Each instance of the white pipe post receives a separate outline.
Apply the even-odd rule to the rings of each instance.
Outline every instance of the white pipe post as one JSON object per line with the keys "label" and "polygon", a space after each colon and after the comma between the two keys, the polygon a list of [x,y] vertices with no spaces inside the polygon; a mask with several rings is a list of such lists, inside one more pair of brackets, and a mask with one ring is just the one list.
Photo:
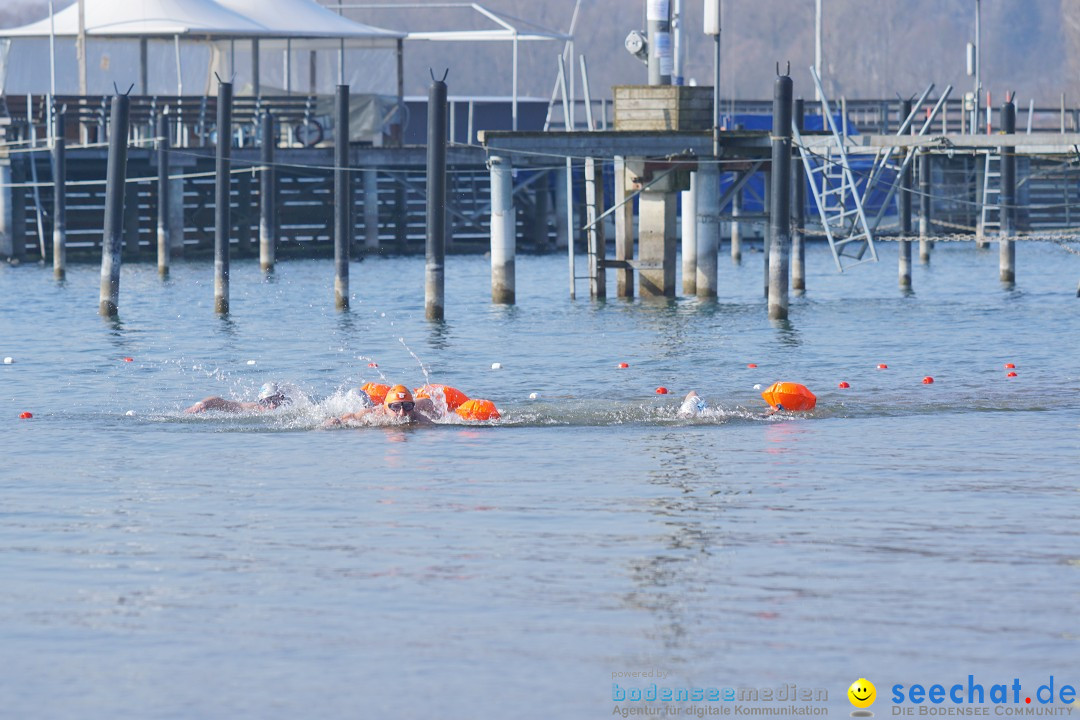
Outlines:
{"label": "white pipe post", "polygon": [[682,236],[681,241],[682,291],[684,295],[695,295],[697,291],[697,259],[698,255],[697,222],[698,209],[697,211],[698,171],[690,172],[690,189],[681,192],[681,228]]}
{"label": "white pipe post", "polygon": [[696,293],[699,298],[716,298],[718,291],[718,256],[720,240],[719,169],[716,164],[708,163],[700,166],[696,174],[696,249],[697,253],[696,272]]}
{"label": "white pipe post", "polygon": [[511,305],[515,303],[515,261],[516,213],[513,202],[513,186],[512,169],[509,159],[493,155],[489,160],[489,167],[491,187],[491,210],[490,231],[492,302],[498,304],[507,304]]}

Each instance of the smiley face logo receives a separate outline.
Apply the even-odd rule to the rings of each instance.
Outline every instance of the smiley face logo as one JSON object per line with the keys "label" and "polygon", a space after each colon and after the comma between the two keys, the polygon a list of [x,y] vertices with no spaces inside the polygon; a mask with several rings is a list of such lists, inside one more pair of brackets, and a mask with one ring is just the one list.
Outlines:
{"label": "smiley face logo", "polygon": [[867,708],[872,705],[876,698],[876,688],[872,683],[864,678],[860,678],[851,685],[848,690],[848,697],[851,704],[857,708]]}

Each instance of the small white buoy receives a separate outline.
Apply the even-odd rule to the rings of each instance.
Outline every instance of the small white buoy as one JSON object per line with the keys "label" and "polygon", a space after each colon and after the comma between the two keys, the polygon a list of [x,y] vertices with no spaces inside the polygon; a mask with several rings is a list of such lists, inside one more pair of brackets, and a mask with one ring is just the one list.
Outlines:
{"label": "small white buoy", "polygon": [[529,394],[529,399],[533,399],[534,400],[540,398],[539,393],[535,392],[533,392]]}
{"label": "small white buoy", "polygon": [[127,416],[135,416],[136,414],[137,413],[133,410],[129,410],[124,414]]}
{"label": "small white buoy", "polygon": [[502,368],[502,367],[501,363],[497,362],[495,362],[491,364],[491,369],[494,370],[498,370]]}
{"label": "small white buoy", "polygon": [[9,357],[4,357],[3,362],[4,364],[9,365],[14,363],[14,361],[13,357],[7,356]]}
{"label": "small white buoy", "polygon": [[755,384],[753,387],[754,390],[759,390],[762,388],[761,384]]}
{"label": "small white buoy", "polygon": [[246,364],[250,366],[256,365],[256,361],[254,360],[248,360]]}

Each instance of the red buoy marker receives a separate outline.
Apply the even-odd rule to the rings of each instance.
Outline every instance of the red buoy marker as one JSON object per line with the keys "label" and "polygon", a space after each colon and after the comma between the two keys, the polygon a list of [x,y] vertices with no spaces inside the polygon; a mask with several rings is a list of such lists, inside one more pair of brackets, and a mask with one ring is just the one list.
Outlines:
{"label": "red buoy marker", "polygon": [[754,369],[752,368],[756,368],[759,366],[755,363],[749,363],[747,366],[747,368]]}
{"label": "red buoy marker", "polygon": [[1004,366],[1005,369],[1015,369],[1015,367],[1016,367],[1014,363],[1006,363]]}
{"label": "red buoy marker", "polygon": [[661,386],[661,387],[656,388],[656,394],[668,394],[668,389],[665,387]]}
{"label": "red buoy marker", "polygon": [[1007,377],[1017,377],[1017,373],[1015,372],[1009,372],[1008,374],[1007,372]]}
{"label": "red buoy marker", "polygon": [[22,412],[19,416],[20,419],[31,419],[33,416],[31,412]]}
{"label": "red buoy marker", "polygon": [[845,381],[841,381],[837,386],[841,389],[846,389],[850,388],[850,384],[849,383]]}
{"label": "red buoy marker", "polygon": [[934,378],[930,376],[927,376],[922,379],[922,383],[925,384],[933,384],[934,382]]}
{"label": "red buoy marker", "polygon": [[620,362],[619,364],[618,362],[617,368],[621,369],[625,369],[629,367],[628,363],[624,362]]}
{"label": "red buoy marker", "polygon": [[377,368],[378,366],[379,365],[375,362],[369,362],[368,365],[369,368]]}
{"label": "red buoy marker", "polygon": [[888,369],[888,365],[883,363],[881,363],[877,365],[877,369],[881,370]]}
{"label": "red buoy marker", "polygon": [[126,357],[122,359],[125,362],[133,362],[133,358],[131,357]]}

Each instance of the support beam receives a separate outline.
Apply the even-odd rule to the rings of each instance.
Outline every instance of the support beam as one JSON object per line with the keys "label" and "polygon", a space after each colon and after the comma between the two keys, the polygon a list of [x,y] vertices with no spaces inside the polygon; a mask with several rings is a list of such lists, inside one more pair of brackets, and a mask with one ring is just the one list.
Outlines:
{"label": "support beam", "polygon": [[[900,234],[905,237],[910,236],[912,228],[912,163],[908,163],[902,174],[899,200]],[[898,280],[900,288],[908,290],[912,285],[911,259],[912,261],[911,242],[902,239],[899,243],[898,262]],[[910,115],[912,108],[912,100],[903,100],[900,111],[902,118],[906,118]]]}
{"label": "support beam", "polygon": [[124,188],[126,180],[127,144],[129,113],[129,96],[116,94],[112,99],[111,118],[109,133],[109,144],[106,179],[105,215],[103,229],[101,275],[99,301],[99,313],[106,317],[115,317],[118,313],[119,291],[123,230],[124,206]]}
{"label": "support beam", "polygon": [[646,190],[639,195],[639,293],[641,298],[675,297],[676,229],[676,211],[675,194],[671,192],[656,192]]}
{"label": "support beam", "polygon": [[352,240],[352,214],[351,179],[349,169],[349,85],[337,85],[335,99],[334,178],[334,264],[335,268],[334,285],[335,308],[339,310],[349,309],[349,265]]}
{"label": "support beam", "polygon": [[929,265],[932,245],[929,240],[931,221],[931,176],[932,168],[931,161],[932,155],[927,152],[921,152],[919,158],[919,177],[920,209],[919,227],[920,243],[920,262],[924,265]]}
{"label": "support beam", "polygon": [[[742,228],[739,220],[733,219],[731,223],[731,258],[733,263],[740,264],[742,257]],[[743,191],[741,188],[734,193],[732,200],[732,218],[738,218],[742,213],[742,207]]]}
{"label": "support beam", "polygon": [[156,124],[158,173],[157,182],[157,259],[159,276],[163,278],[169,276],[171,256],[171,244],[169,220],[170,201],[169,182],[170,154],[170,132],[169,117],[163,113],[158,115]]}
{"label": "support beam", "polygon": [[491,217],[490,221],[491,273],[492,303],[514,305],[516,298],[515,256],[516,242],[516,214],[513,201],[513,177],[510,159],[492,155],[488,162],[491,186]]}
{"label": "support beam", "polygon": [[[633,210],[633,200],[627,200],[629,194],[626,187],[626,165],[624,156],[616,156],[614,160],[614,200],[616,208],[613,213],[615,218],[615,257],[617,261],[624,262],[632,260],[634,255]],[[620,298],[634,298],[634,272],[631,267],[625,266],[615,270],[616,282],[616,296]]]}
{"label": "support beam", "polygon": [[377,169],[373,168],[365,168],[363,172],[364,210],[365,252],[374,253],[379,251],[379,198]]}
{"label": "support beam", "polygon": [[67,239],[66,218],[66,141],[64,136],[65,132],[66,120],[64,113],[58,113],[55,118],[56,132],[52,153],[54,193],[53,257],[54,277],[60,281],[66,277],[66,243]]}
{"label": "support beam", "polygon": [[690,189],[681,193],[681,251],[682,291],[684,295],[695,295],[697,291],[697,238],[696,234],[697,218],[697,193],[698,171],[690,172]]}
{"label": "support beam", "polygon": [[229,314],[231,202],[231,149],[232,127],[232,83],[219,82],[217,101],[217,122],[215,211],[214,310],[216,314]]}
{"label": "support beam", "polygon": [[273,272],[276,260],[277,218],[277,195],[276,172],[274,166],[276,139],[273,117],[270,112],[265,112],[261,118],[261,159],[264,167],[260,180],[260,268],[265,273]]}
{"label": "support beam", "polygon": [[598,170],[595,158],[587,158],[585,164],[586,218],[589,230],[587,234],[588,270],[590,282],[590,297],[594,299],[602,299],[606,297],[606,272],[605,263],[606,241],[603,221],[599,219],[604,211],[604,196],[602,167]]}
{"label": "support beam", "polygon": [[700,298],[715,298],[718,293],[718,256],[720,240],[719,169],[715,163],[699,164],[696,181],[696,274],[695,293]]}
{"label": "support beam", "polygon": [[447,130],[447,84],[440,80],[434,80],[429,90],[428,109],[427,157],[426,244],[425,287],[425,315],[428,320],[439,321],[444,320],[444,282],[446,210],[446,152]]}
{"label": "support beam", "polygon": [[[805,170],[799,149],[800,156],[792,166],[792,222],[793,226],[791,259],[792,281],[792,289],[800,295],[806,290],[805,273],[805,230],[806,218],[805,214],[807,181],[805,175]],[[800,98],[794,101],[794,121],[801,134],[804,128],[805,114],[805,102]]]}

